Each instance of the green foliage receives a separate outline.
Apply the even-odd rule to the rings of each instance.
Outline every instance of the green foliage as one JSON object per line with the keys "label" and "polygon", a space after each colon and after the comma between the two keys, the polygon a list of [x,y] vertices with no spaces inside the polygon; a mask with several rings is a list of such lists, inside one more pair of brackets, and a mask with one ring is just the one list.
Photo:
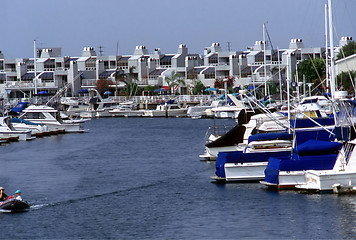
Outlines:
{"label": "green foliage", "polygon": [[350,42],[341,48],[343,49],[338,53],[337,58],[337,59],[341,59],[342,58],[347,57],[356,53],[356,42],[354,41],[352,41]]}
{"label": "green foliage", "polygon": [[[323,60],[324,59],[317,58],[313,59],[307,59],[303,61],[298,64],[298,77],[300,82],[302,78],[303,80],[303,75],[304,75],[307,82],[312,82],[317,85],[323,80],[325,79],[325,64]],[[295,76],[295,72],[294,71],[293,76],[294,77]]]}
{"label": "green foliage", "polygon": [[134,96],[135,96],[137,92],[138,88],[138,87],[137,83],[129,83],[126,87],[125,91],[126,95],[131,96],[129,97]]}
{"label": "green foliage", "polygon": [[195,85],[192,90],[193,95],[203,94],[204,92],[205,87],[203,83],[201,81],[197,81],[196,80]]}
{"label": "green foliage", "polygon": [[350,73],[348,72],[343,72],[338,75],[337,75],[336,79],[337,81],[338,89],[342,89],[343,90],[348,91],[348,93],[353,95],[354,91],[354,87],[352,83],[352,82],[355,83],[356,71],[351,71]]}
{"label": "green foliage", "polygon": [[175,87],[181,85],[179,84],[185,85],[185,81],[182,79],[181,79],[179,74],[174,71],[172,71],[170,76],[166,76],[165,79],[165,80],[170,88],[172,93],[175,91],[173,90]]}
{"label": "green foliage", "polygon": [[152,93],[154,93],[154,90],[158,88],[155,86],[149,85],[145,87],[144,90],[144,91]]}

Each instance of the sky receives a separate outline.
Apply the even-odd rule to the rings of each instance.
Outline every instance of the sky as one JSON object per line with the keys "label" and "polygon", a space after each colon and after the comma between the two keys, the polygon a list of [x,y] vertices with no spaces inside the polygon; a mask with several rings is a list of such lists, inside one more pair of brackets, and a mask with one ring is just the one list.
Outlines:
{"label": "sky", "polygon": [[[33,57],[33,41],[36,40],[37,47],[44,48],[51,48],[58,47],[62,48],[62,56],[80,56],[84,47],[94,47],[99,56],[99,46],[102,46],[102,55],[115,55],[118,51],[119,55],[133,54],[135,47],[143,44],[151,54],[155,48],[160,48],[162,53],[176,53],[178,48],[179,44],[186,44],[189,52],[203,54],[204,48],[215,42],[219,42],[225,52],[228,48],[228,42],[232,51],[240,51],[245,50],[259,40],[263,39],[263,24],[266,24],[267,30],[274,48],[287,48],[292,38],[299,38],[303,39],[305,47],[321,47],[325,45],[324,20],[324,6],[328,0],[174,0],[41,0],[13,0],[1,2],[1,22],[0,49],[7,58],[26,58]],[[352,14],[356,8],[356,0],[333,0],[333,13],[335,33],[335,45],[342,36],[351,36],[356,41],[356,14]]]}

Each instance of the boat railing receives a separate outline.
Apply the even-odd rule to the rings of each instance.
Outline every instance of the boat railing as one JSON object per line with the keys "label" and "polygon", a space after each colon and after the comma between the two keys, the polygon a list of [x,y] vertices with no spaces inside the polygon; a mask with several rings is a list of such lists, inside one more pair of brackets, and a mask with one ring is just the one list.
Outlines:
{"label": "boat railing", "polygon": [[215,126],[210,126],[207,130],[204,138],[206,143],[211,142],[212,138],[211,137],[212,135],[214,139],[216,139],[224,135],[231,130],[234,126],[232,125],[213,125]]}

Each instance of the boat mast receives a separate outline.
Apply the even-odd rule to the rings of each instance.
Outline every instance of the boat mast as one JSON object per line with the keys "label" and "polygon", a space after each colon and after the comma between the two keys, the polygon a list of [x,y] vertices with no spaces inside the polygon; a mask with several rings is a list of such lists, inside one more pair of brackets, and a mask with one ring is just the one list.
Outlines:
{"label": "boat mast", "polygon": [[329,87],[329,72],[328,55],[328,7],[326,3],[325,5],[325,47],[325,58],[326,76],[326,82],[327,92],[330,92]]}
{"label": "boat mast", "polygon": [[281,75],[280,60],[279,49],[277,46],[277,51],[278,57],[277,55],[278,59],[278,65],[279,77],[280,97],[280,101],[282,105],[282,88]]}
{"label": "boat mast", "polygon": [[330,81],[331,93],[331,97],[334,98],[335,96],[335,61],[334,63],[335,57],[334,49],[333,32],[333,26],[332,7],[332,0],[328,0],[329,19],[329,29],[330,47],[330,70],[331,68],[330,75]]}
{"label": "boat mast", "polygon": [[264,55],[264,73],[265,89],[265,95],[267,98],[267,79],[266,64],[267,64],[266,59],[266,45],[265,30],[265,23],[263,23],[263,39]]}
{"label": "boat mast", "polygon": [[37,57],[36,42],[36,40],[34,40],[34,86],[36,96],[37,94],[37,65],[36,61]]}
{"label": "boat mast", "polygon": [[289,60],[290,56],[288,52],[287,59],[287,72],[286,70],[287,74],[287,98],[288,114],[288,132],[290,135],[291,131],[291,126],[290,122],[291,118],[290,113],[291,115],[290,108],[290,80],[289,73],[290,69]]}

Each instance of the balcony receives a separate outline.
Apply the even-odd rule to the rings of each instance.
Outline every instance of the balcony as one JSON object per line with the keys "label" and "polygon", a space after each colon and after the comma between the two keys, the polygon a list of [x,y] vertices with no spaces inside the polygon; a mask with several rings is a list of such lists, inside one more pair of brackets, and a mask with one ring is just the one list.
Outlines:
{"label": "balcony", "polygon": [[[33,81],[10,81],[6,82],[5,87],[7,89],[17,90],[22,89],[34,89],[35,86]],[[58,87],[56,83],[57,82],[52,81],[50,82],[37,82],[37,84],[36,84],[38,88],[46,88],[57,89]]]}

